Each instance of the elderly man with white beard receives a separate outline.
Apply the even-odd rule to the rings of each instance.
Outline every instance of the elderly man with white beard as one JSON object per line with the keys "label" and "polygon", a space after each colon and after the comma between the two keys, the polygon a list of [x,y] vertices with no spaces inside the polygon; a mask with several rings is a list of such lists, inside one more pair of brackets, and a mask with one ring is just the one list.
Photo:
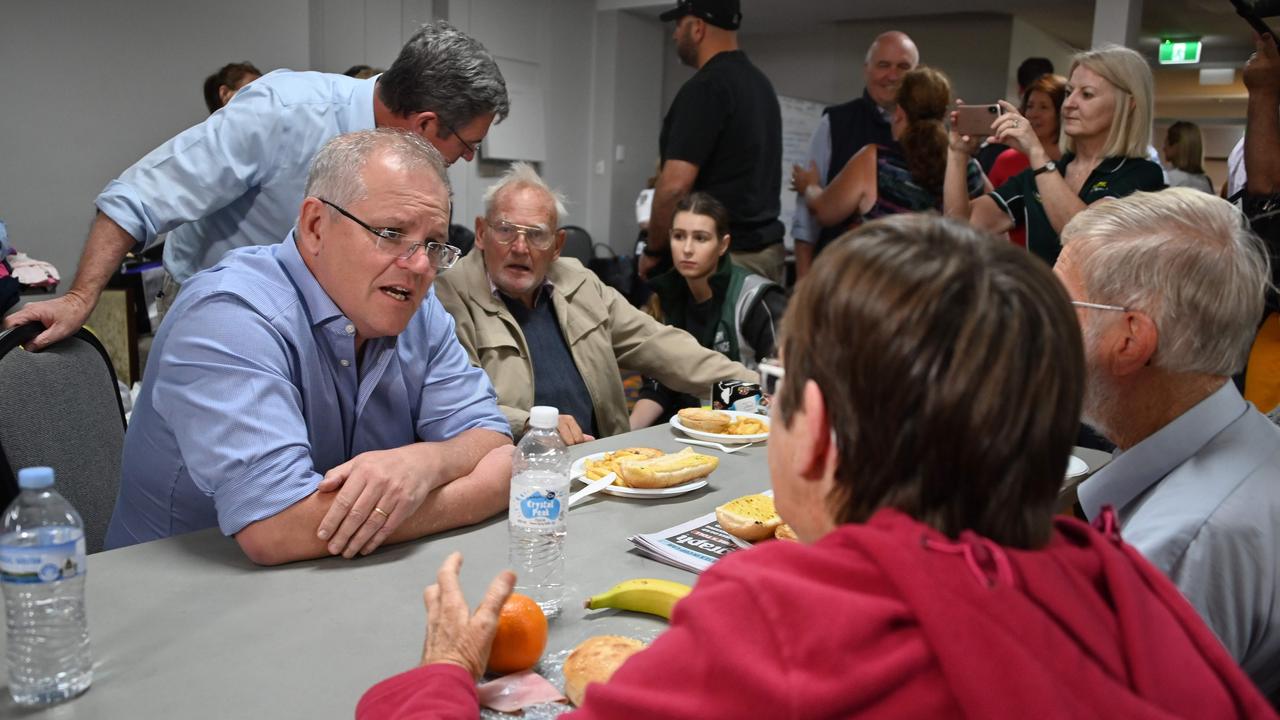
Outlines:
{"label": "elderly man with white beard", "polygon": [[1076,306],[1084,335],[1088,376],[1083,418],[1118,447],[1116,458],[1079,487],[1080,506],[1091,521],[1108,505],[1116,510],[1123,537],[1173,580],[1239,663],[1274,703],[1280,696],[1280,571],[1277,559],[1280,525],[1280,430],[1243,399],[1230,377],[1244,366],[1262,309],[1269,276],[1266,252],[1234,206],[1221,199],[1189,189],[1177,188],[1100,203],[1074,217],[1061,234],[1064,249],[1054,268]]}

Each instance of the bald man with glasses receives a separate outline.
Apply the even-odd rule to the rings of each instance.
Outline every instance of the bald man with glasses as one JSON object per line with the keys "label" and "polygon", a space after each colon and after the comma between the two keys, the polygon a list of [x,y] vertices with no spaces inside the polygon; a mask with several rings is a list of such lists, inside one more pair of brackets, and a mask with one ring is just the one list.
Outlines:
{"label": "bald man with glasses", "polygon": [[436,284],[437,296],[456,321],[458,338],[474,363],[485,370],[496,388],[499,404],[516,438],[523,434],[532,405],[552,405],[561,411],[559,430],[566,443],[573,444],[631,430],[621,378],[622,369],[647,375],[678,391],[706,398],[714,381],[730,378],[756,380],[756,374],[716,352],[701,346],[691,334],[659,322],[635,307],[576,260],[559,257],[566,236],[557,226],[564,213],[563,200],[526,163],[517,163],[484,193],[485,215],[476,219],[476,248]]}
{"label": "bald man with glasses", "polygon": [[371,552],[385,542],[399,542],[483,520],[506,507],[511,454],[508,425],[485,374],[472,366],[455,336],[452,319],[429,291],[436,274],[453,266],[460,252],[446,243],[450,193],[443,156],[424,139],[403,131],[381,128],[338,136],[323,147],[312,166],[295,228],[282,243],[232,250],[216,266],[193,276],[159,328],[124,446],[121,488],[105,543],[110,549],[214,526],[235,539],[251,560],[264,565],[338,554],[348,558]]}

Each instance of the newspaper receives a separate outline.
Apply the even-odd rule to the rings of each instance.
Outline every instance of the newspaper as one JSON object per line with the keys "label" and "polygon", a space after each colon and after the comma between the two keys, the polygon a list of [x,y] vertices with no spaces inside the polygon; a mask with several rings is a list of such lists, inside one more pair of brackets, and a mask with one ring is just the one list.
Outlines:
{"label": "newspaper", "polygon": [[[722,557],[739,549],[751,547],[751,544],[732,535],[723,529],[716,520],[715,513],[711,512],[676,526],[656,532],[632,536],[628,539],[642,554],[664,563],[696,573],[701,573]],[[772,496],[772,490],[762,494]]]}

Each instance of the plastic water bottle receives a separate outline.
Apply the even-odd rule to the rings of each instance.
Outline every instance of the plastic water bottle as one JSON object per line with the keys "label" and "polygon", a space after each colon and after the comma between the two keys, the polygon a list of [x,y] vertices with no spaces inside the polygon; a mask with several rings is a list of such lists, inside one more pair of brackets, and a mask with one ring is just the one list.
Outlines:
{"label": "plastic water bottle", "polygon": [[86,690],[92,682],[92,664],[84,606],[85,542],[82,519],[72,506],[53,489],[54,473],[51,467],[35,467],[19,470],[20,495],[0,517],[0,583],[4,590],[8,633],[7,654],[10,691],[16,703],[29,706],[53,704],[74,697]]}
{"label": "plastic water bottle", "polygon": [[566,447],[557,430],[559,413],[555,407],[536,406],[531,409],[528,430],[518,445],[513,462],[509,510],[509,560],[518,577],[516,590],[534,599],[549,618],[559,613],[564,591],[564,542],[570,485],[570,462]]}

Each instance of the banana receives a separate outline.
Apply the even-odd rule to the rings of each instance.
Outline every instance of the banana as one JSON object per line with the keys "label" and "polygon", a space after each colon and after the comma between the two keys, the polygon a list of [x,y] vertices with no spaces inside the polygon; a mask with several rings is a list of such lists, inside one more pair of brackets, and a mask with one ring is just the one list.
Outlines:
{"label": "banana", "polygon": [[646,578],[638,578],[623,582],[603,593],[592,596],[583,604],[586,609],[612,608],[656,615],[668,619],[676,603],[692,591],[690,586],[669,580]]}

